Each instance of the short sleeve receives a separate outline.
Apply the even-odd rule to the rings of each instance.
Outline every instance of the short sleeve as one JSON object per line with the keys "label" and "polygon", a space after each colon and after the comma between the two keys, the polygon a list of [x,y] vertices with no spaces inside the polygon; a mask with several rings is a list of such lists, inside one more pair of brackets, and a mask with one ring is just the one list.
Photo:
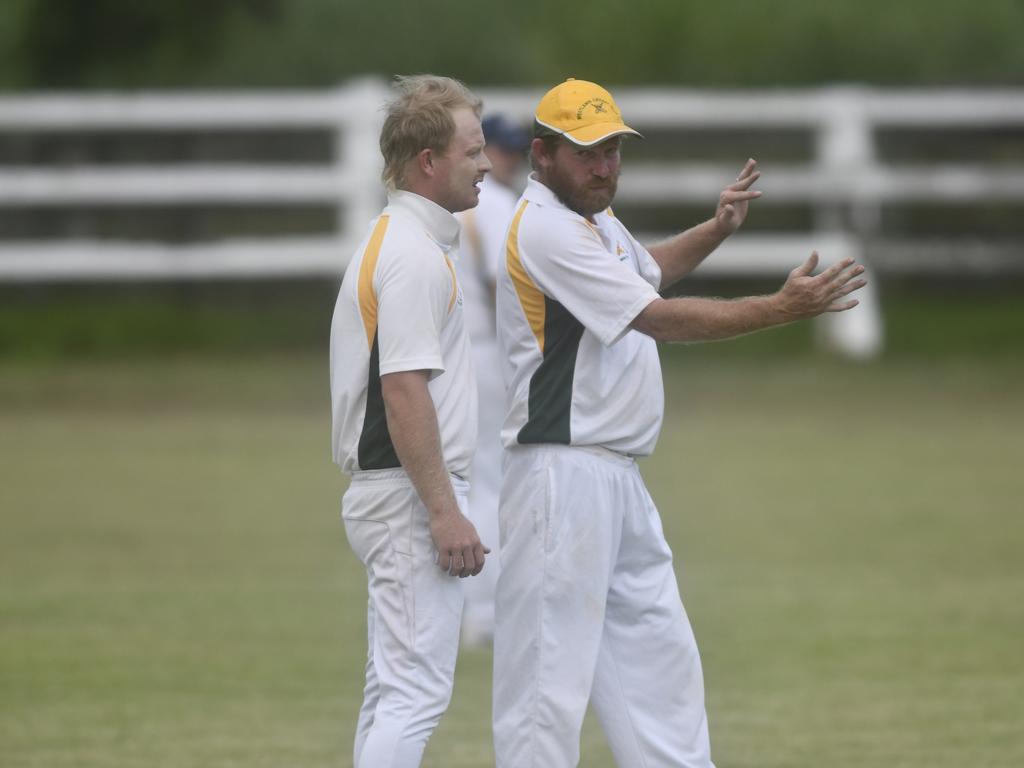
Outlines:
{"label": "short sleeve", "polygon": [[606,346],[611,346],[629,330],[632,322],[641,311],[659,296],[652,284],[606,249],[598,234],[581,217],[570,220],[544,221],[550,216],[539,216],[527,221],[527,226],[519,231],[520,255],[525,269],[541,291],[561,304]]}
{"label": "short sleeve", "polygon": [[441,333],[447,316],[452,287],[452,276],[443,263],[443,254],[411,250],[407,252],[388,251],[379,261],[374,283],[377,297],[379,369],[381,375],[412,370],[429,370],[432,379],[445,370],[441,347]]}
{"label": "short sleeve", "polygon": [[637,258],[638,267],[640,276],[657,291],[660,290],[663,277],[661,268],[648,250],[627,231],[626,231]]}

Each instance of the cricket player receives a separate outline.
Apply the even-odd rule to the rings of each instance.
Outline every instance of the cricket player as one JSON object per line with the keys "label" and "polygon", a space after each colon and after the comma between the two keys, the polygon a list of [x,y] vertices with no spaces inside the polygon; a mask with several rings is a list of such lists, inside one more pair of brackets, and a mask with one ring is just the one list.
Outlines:
{"label": "cricket player", "polygon": [[862,267],[846,259],[815,276],[816,253],[794,269],[777,294],[739,299],[661,298],[659,293],[686,275],[744,222],[759,174],[753,159],[721,194],[714,217],[666,241],[644,248],[612,213],[623,136],[639,134],[626,125],[609,91],[589,81],[569,80],[548,91],[537,107],[531,158],[534,169],[511,222],[497,296],[499,345],[505,358],[509,408],[502,435],[506,449],[500,507],[502,567],[497,596],[494,671],[494,736],[498,768],[570,768],[578,764],[580,729],[589,700],[621,768],[707,768],[712,767],[699,652],[680,597],[659,515],[635,464],[654,450],[663,418],[663,387],[656,342],[718,340],[854,306],[848,295],[864,284]]}
{"label": "cricket player", "polygon": [[502,451],[500,432],[505,413],[505,394],[495,330],[495,297],[498,268],[504,254],[506,231],[525,181],[526,153],[530,143],[529,132],[502,114],[490,114],[483,119],[482,126],[486,143],[485,152],[493,167],[480,187],[480,204],[459,215],[462,231],[460,254],[456,267],[465,298],[465,313],[477,380],[478,402],[478,434],[472,469],[472,480],[469,498],[469,517],[493,551],[486,570],[466,583],[461,642],[463,648],[489,647],[493,641],[495,594],[499,570],[498,500],[500,491]]}
{"label": "cricket player", "polygon": [[366,567],[368,582],[368,655],[363,706],[359,714],[354,749],[355,768],[414,768],[450,700],[463,602],[462,578],[482,572],[487,551],[467,517],[468,476],[476,435],[476,392],[463,316],[463,300],[453,263],[461,231],[453,213],[476,206],[480,183],[489,169],[480,122],[481,102],[460,81],[423,75],[397,78],[380,137],[389,204],[372,223],[345,273],[332,321],[330,357],[334,460],[352,479],[341,505],[345,530],[354,551]]}

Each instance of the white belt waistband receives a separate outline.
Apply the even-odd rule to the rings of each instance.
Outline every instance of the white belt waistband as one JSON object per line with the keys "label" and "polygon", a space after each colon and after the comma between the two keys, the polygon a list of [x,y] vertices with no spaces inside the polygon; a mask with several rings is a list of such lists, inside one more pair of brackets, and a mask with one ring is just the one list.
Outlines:
{"label": "white belt waistband", "polygon": [[632,466],[636,464],[636,457],[621,453],[605,447],[596,445],[566,445],[551,443],[543,443],[539,444],[532,444],[518,445],[508,450],[517,451],[528,451],[535,450],[555,452],[583,452],[622,466]]}
{"label": "white belt waistband", "polygon": [[[412,485],[411,479],[403,468],[390,468],[377,470],[359,470],[351,473],[351,483],[396,482]],[[468,490],[469,484],[467,480],[456,474],[449,472],[449,477],[455,490]]]}

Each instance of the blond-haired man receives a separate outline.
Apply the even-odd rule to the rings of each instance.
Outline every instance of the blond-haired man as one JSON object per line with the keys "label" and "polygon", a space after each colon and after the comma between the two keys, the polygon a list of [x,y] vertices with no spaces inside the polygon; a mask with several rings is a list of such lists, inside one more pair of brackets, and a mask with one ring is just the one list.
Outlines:
{"label": "blond-haired man", "polygon": [[469,471],[476,434],[476,392],[462,310],[463,301],[453,265],[460,227],[452,213],[476,206],[479,184],[489,169],[480,122],[481,102],[463,84],[450,78],[422,75],[397,78],[380,137],[389,204],[370,225],[346,272],[333,315],[330,353],[334,461],[353,478],[341,504],[346,533],[368,576],[368,655],[363,705],[358,720],[353,756],[355,768],[412,768],[419,765],[426,744],[450,701],[463,601],[461,578],[481,573],[487,551],[466,515]]}
{"label": "blond-haired man", "polygon": [[723,192],[713,218],[647,250],[612,213],[623,135],[632,135],[610,93],[592,82],[570,80],[550,90],[538,104],[532,152],[534,171],[508,230],[506,264],[498,285],[498,336],[506,367],[509,409],[502,434],[506,450],[500,508],[502,569],[497,592],[494,676],[494,734],[498,768],[570,768],[578,763],[580,729],[588,702],[593,706],[621,768],[711,768],[700,657],[679,593],[660,518],[635,464],[654,450],[663,415],[663,390],[656,340],[717,340],[855,305],[845,297],[863,284],[861,268],[846,260],[813,277],[817,254],[795,269],[777,294],[730,301],[689,298],[663,299],[658,293],[690,272],[744,221],[758,175],[752,159]]}

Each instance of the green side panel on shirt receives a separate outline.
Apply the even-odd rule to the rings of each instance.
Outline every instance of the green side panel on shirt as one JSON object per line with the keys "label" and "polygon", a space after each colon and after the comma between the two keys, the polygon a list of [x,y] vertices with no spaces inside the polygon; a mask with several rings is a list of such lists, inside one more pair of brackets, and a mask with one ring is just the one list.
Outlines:
{"label": "green side panel on shirt", "polygon": [[571,444],[570,422],[574,372],[580,341],[584,330],[583,325],[558,302],[545,296],[545,318],[544,335],[545,343],[542,362],[531,378],[528,403],[528,419],[516,438],[520,444],[543,443]]}
{"label": "green side panel on shirt", "polygon": [[362,429],[358,446],[358,462],[360,470],[388,469],[402,466],[394,449],[387,424],[379,368],[379,349],[377,336],[375,333],[370,355],[366,407]]}

